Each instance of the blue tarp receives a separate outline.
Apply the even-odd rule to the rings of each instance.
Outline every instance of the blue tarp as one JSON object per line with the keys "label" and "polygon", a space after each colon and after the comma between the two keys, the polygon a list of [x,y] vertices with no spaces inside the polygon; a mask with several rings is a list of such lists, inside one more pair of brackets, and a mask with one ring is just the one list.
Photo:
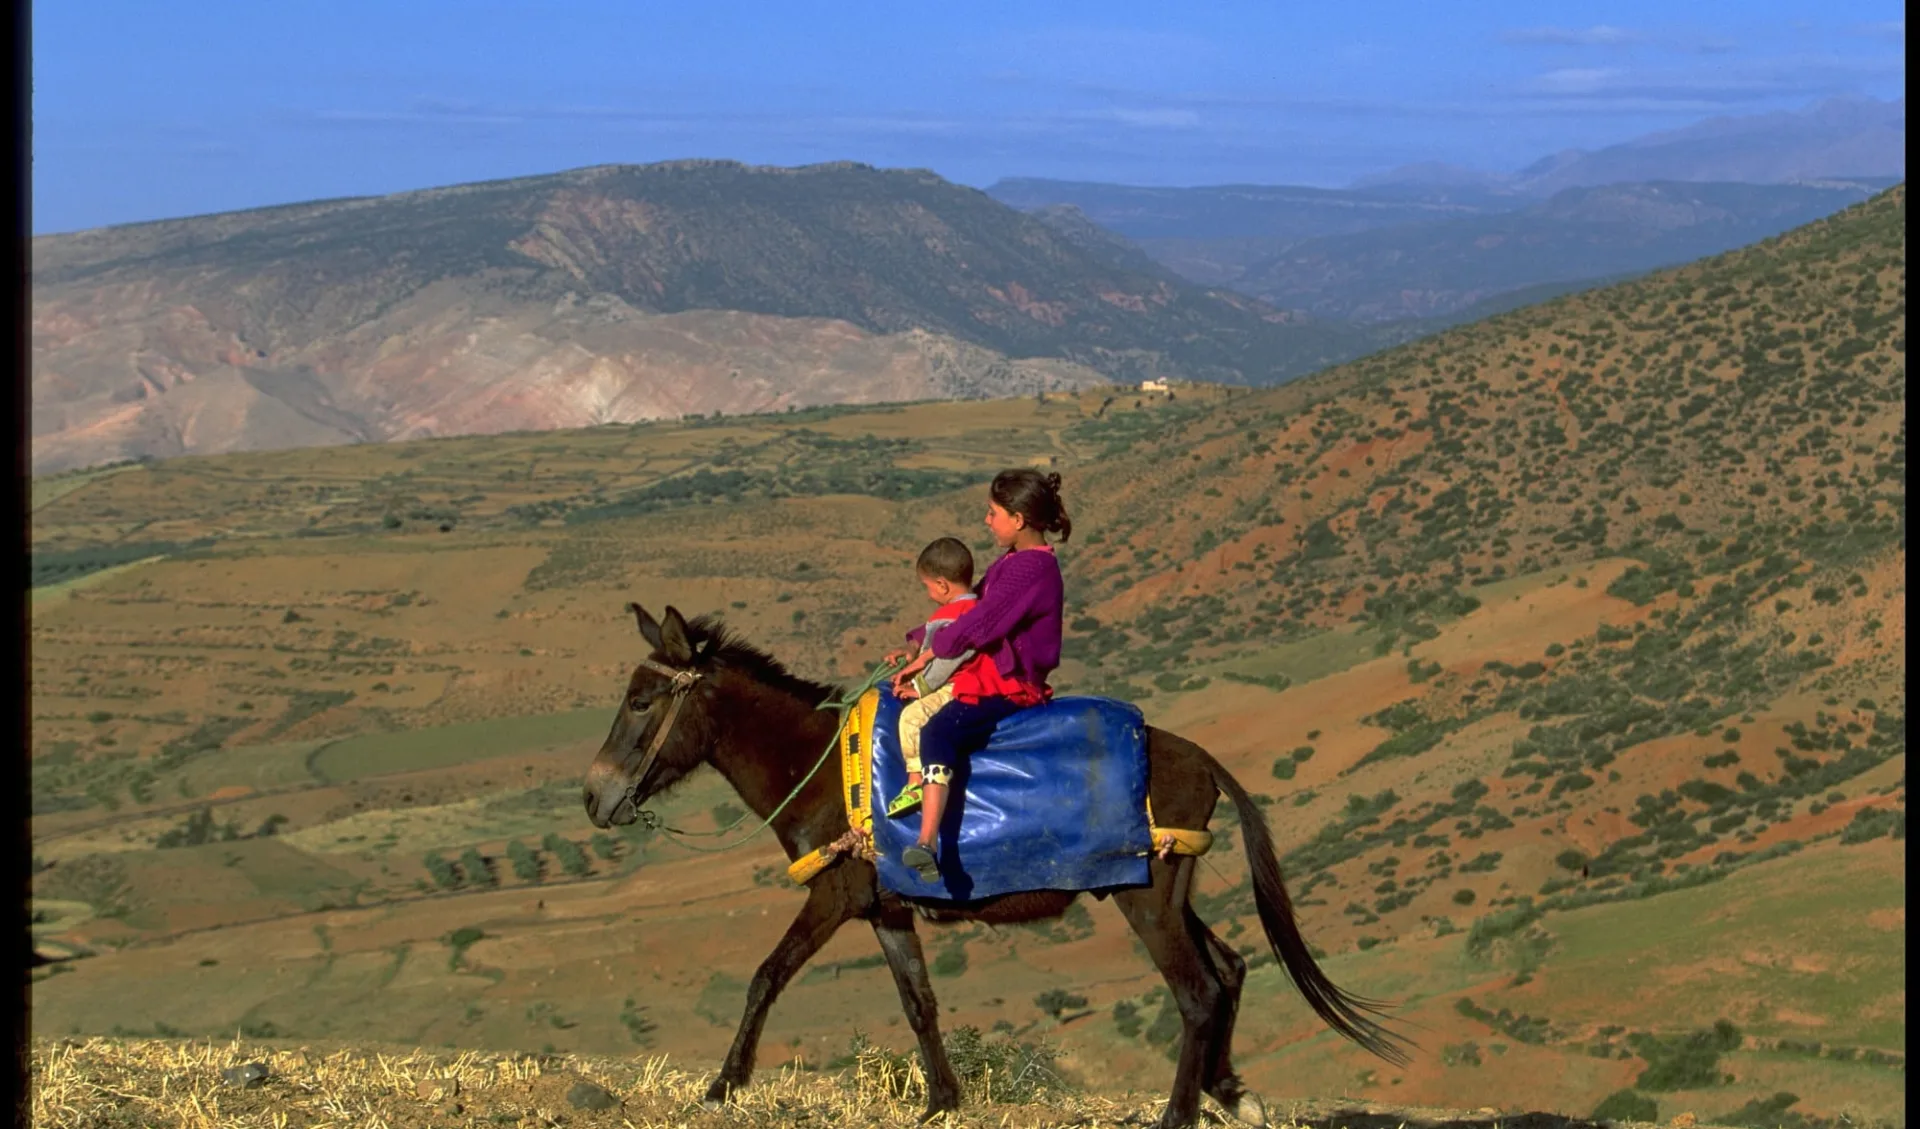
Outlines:
{"label": "blue tarp", "polygon": [[897,720],[903,704],[883,685],[872,738],[873,827],[882,887],[918,899],[967,901],[1032,890],[1086,890],[1148,884],[1149,827],[1145,809],[1148,778],[1143,714],[1132,705],[1107,698],[1067,697],[1019,712],[1002,721],[986,748],[959,769],[939,838],[940,881],[928,882],[898,860],[919,834],[921,812],[889,820],[884,808],[906,779],[897,737]]}

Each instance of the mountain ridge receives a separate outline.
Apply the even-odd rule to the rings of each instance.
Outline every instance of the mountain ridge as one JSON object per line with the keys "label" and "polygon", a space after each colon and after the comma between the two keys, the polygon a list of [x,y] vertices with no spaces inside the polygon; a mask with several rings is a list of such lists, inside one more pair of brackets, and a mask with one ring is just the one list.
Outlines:
{"label": "mountain ridge", "polygon": [[[32,241],[35,466],[51,469],[122,457],[247,448],[255,443],[559,426],[690,411],[751,411],[836,400],[906,399],[959,394],[914,362],[912,333],[932,333],[979,362],[961,385],[998,395],[1156,376],[1265,384],[1371,349],[1371,336],[1282,312],[1235,293],[1204,289],[1088,249],[1041,222],[922,170],[882,170],[848,161],[788,169],[700,159],[645,166],[609,165],[553,174],[40,237]],[[331,407],[318,415],[276,398],[279,387],[325,388]],[[733,389],[742,350],[752,356],[755,391]],[[829,357],[851,349],[867,358],[837,366]],[[502,410],[490,421],[470,406],[485,401]],[[678,352],[679,370],[649,359]],[[885,370],[865,385],[843,377]]]}

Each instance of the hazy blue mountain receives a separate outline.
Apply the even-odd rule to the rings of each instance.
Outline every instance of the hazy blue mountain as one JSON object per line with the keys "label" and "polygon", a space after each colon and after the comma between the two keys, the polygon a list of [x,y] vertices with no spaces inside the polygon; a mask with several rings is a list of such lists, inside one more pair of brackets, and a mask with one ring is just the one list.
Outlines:
{"label": "hazy blue mountain", "polygon": [[1904,98],[1886,101],[1869,98],[1831,98],[1801,110],[1713,118],[1680,129],[1654,133],[1593,151],[1571,149],[1552,154],[1510,174],[1486,172],[1435,162],[1411,165],[1354,181],[1352,188],[1375,192],[1397,189],[1426,193],[1438,188],[1470,186],[1486,191],[1543,196],[1571,187],[1660,180],[1773,184],[1830,179],[1873,179],[1888,185],[1904,178]]}
{"label": "hazy blue mountain", "polygon": [[1805,185],[1704,184],[1661,182],[1569,189],[1517,212],[1408,225],[1303,241],[1250,268],[1233,285],[1278,307],[1303,310],[1323,318],[1371,322],[1450,315],[1494,296],[1533,287],[1642,272],[1730,250],[1806,224],[1864,200],[1886,185],[1864,182]]}

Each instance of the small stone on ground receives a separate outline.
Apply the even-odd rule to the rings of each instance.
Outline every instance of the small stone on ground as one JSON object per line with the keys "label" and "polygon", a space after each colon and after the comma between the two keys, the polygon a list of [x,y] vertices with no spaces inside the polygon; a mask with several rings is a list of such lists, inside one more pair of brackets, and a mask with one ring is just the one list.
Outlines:
{"label": "small stone on ground", "polygon": [[567,1093],[567,1099],[574,1108],[586,1110],[604,1110],[616,1108],[621,1104],[616,1096],[600,1085],[587,1081],[582,1081],[573,1085]]}
{"label": "small stone on ground", "polygon": [[222,1078],[229,1085],[244,1088],[252,1088],[261,1085],[269,1075],[268,1067],[264,1063],[254,1062],[222,1069]]}

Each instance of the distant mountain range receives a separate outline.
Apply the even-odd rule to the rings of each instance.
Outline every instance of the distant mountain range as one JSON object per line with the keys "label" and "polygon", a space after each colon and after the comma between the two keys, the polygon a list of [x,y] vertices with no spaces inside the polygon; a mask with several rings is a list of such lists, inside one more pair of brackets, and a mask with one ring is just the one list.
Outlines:
{"label": "distant mountain range", "polygon": [[1436,163],[1407,166],[1336,189],[1251,185],[1163,188],[1027,179],[1002,180],[986,189],[995,198],[1057,224],[1090,222],[1136,244],[1141,253],[1189,281],[1235,289],[1273,304],[1330,318],[1378,321],[1451,315],[1489,296],[1542,285],[1640,272],[1739,247],[1832,213],[1903,179],[1904,101],[1830,100],[1802,112],[1718,119],[1592,152],[1569,151],[1543,159],[1514,174],[1497,174]]}
{"label": "distant mountain range", "polygon": [[[983,193],[923,172],[840,163],[785,170],[706,160],[605,167],[372,198],[335,200],[41,237],[32,242],[32,439],[35,470],[55,470],[121,458],[574,426],[829,403],[1011,395],[1160,376],[1250,384],[1275,384],[1481,314],[1747,244],[1841,209],[1896,178],[1828,176],[1856,164],[1887,168],[1886,135],[1904,136],[1904,101],[1828,103],[1804,113],[1715,121],[1588,154],[1560,154],[1509,178],[1428,165],[1346,189],[1245,186],[1169,189],[1031,180],[1004,180]],[[1736,166],[1756,176],[1823,176],[1784,184],[1689,183],[1693,175]],[[1679,170],[1666,180],[1565,187],[1586,177]]]}
{"label": "distant mountain range", "polygon": [[1158,375],[1265,385],[1372,350],[1381,338],[1347,325],[1321,325],[1238,294],[1193,286],[1091,227],[1066,233],[929,173],[840,164],[782,169],[696,161],[596,169],[363,199],[330,201],[36,238],[32,244],[33,465],[43,471],[119,458],[622,422],[690,413],[762,411],[819,403],[1007,395]]}
{"label": "distant mountain range", "polygon": [[1859,203],[1887,185],[1867,182],[1813,186],[1657,182],[1568,189],[1519,211],[1307,239],[1248,268],[1232,285],[1279,307],[1299,309],[1321,317],[1369,322],[1452,314],[1486,298],[1539,286],[1631,274],[1694,260],[1760,241]]}
{"label": "distant mountain range", "polygon": [[[1283,309],[1297,310],[1331,321],[1375,322],[1454,316],[1480,300],[1513,291],[1639,273],[1744,246],[1856,204],[1894,182],[1864,178],[1811,184],[1765,185],[1656,182],[1567,189],[1543,201],[1508,196],[1497,207],[1467,200],[1386,200],[1357,193],[1307,195],[1294,189],[1142,189],[1097,185],[1057,185],[1076,200],[1037,207],[1032,214],[1087,247],[1104,242],[1103,255],[1146,257],[1189,281],[1234,289]],[[1218,232],[1236,223],[1268,233],[1279,228],[1326,233],[1292,237],[1264,234],[1126,238],[1135,230]],[[1045,196],[1041,182],[1022,181],[1004,194],[1019,199]],[[1103,241],[1085,233],[1089,224],[1108,231]],[[1374,223],[1391,215],[1399,223]]]}
{"label": "distant mountain range", "polygon": [[1411,165],[1358,180],[1351,187],[1361,190],[1454,188],[1542,197],[1568,188],[1643,181],[1774,183],[1867,178],[1890,183],[1904,179],[1904,97],[1888,102],[1870,98],[1832,98],[1797,112],[1714,118],[1681,129],[1656,133],[1594,151],[1567,150],[1544,158],[1512,174],[1491,173],[1438,163]]}

